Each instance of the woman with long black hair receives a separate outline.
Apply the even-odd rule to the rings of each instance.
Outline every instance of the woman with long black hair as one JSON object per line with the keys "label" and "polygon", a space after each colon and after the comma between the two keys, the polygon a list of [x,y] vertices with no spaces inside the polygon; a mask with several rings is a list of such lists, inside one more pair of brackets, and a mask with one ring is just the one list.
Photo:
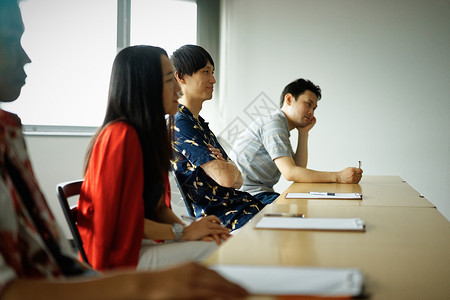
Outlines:
{"label": "woman with long black hair", "polygon": [[[168,172],[172,155],[171,141],[172,135],[166,122],[166,113],[171,123],[178,106],[177,100],[180,89],[174,75],[174,69],[164,50],[158,47],[146,46],[134,46],[123,49],[117,56],[113,65],[106,115],[103,124],[93,138],[87,152],[85,168],[85,177],[78,206],[79,210],[78,226],[89,261],[95,269],[102,270],[123,267],[137,267],[141,269],[155,269],[191,260],[200,260],[206,258],[229,233],[216,216],[206,217],[185,227],[183,223],[172,211],[165,199],[165,190],[168,190]],[[160,243],[167,240],[184,242],[181,243],[168,242]]]}

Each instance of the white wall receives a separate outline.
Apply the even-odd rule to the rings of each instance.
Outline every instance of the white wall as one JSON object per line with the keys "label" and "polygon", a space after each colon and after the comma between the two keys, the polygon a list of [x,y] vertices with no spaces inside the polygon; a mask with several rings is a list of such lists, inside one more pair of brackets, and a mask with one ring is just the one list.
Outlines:
{"label": "white wall", "polygon": [[32,164],[36,176],[49,205],[55,215],[55,217],[67,236],[70,237],[70,233],[60,207],[56,194],[56,185],[59,183],[83,178],[82,171],[84,156],[86,150],[90,139],[89,137],[72,137],[50,136],[26,136],[26,141]]}
{"label": "white wall", "polygon": [[[280,92],[286,84],[300,77],[307,78],[322,87],[323,96],[316,114],[318,122],[310,134],[309,168],[320,170],[339,170],[349,166],[356,166],[358,160],[362,160],[365,174],[376,175],[399,175],[439,208],[440,212],[450,219],[450,120],[450,75],[450,1],[394,0],[311,0],[307,1],[289,0],[224,0],[222,4],[222,39],[220,95],[205,106],[204,118],[211,121],[213,131],[228,141],[252,119],[245,113],[264,103],[260,98],[268,98],[277,104]],[[278,184],[280,192],[287,186],[287,182]]]}
{"label": "white wall", "polygon": [[[236,132],[252,120],[245,112],[253,113],[268,100],[278,103],[279,94],[286,84],[300,77],[308,78],[322,87],[323,96],[316,114],[318,122],[310,135],[310,149],[309,168],[321,170],[339,170],[347,166],[355,166],[358,160],[362,160],[365,174],[376,175],[399,175],[437,206],[443,215],[450,220],[450,138],[449,134],[450,92],[449,77],[450,63],[450,1],[394,0],[313,0],[307,1],[285,0],[224,0],[222,4],[222,33],[221,58],[214,58],[221,63],[220,95],[205,105],[203,116],[208,120],[215,133],[230,142]],[[85,137],[39,137],[29,136],[26,138],[35,172],[44,192],[59,221],[65,226],[54,188],[58,182],[81,178],[84,153],[90,139]],[[183,207],[175,193],[175,210],[183,212]],[[277,187],[282,192],[289,184],[283,180]]]}
{"label": "white wall", "polygon": [[[56,194],[56,185],[62,182],[75,180],[83,178],[83,174],[82,169],[85,153],[91,138],[87,137],[42,136],[26,136],[26,141],[32,164],[34,171],[43,192],[57,220],[67,237],[72,238],[68,228]],[[174,182],[171,177],[172,197],[172,207],[175,213],[179,216],[183,214],[187,215],[186,209]],[[71,205],[76,203],[77,199],[70,199]]]}

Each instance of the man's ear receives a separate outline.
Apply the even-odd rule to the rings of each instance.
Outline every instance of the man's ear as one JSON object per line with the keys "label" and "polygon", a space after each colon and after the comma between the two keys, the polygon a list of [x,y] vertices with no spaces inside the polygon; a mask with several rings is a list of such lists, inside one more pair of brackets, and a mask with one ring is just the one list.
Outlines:
{"label": "man's ear", "polygon": [[185,77],[181,76],[180,75],[176,70],[175,72],[175,76],[178,82],[184,84],[186,83],[184,78]]}
{"label": "man's ear", "polygon": [[294,96],[290,93],[287,93],[284,98],[284,102],[289,106],[293,105],[292,104],[295,100]]}

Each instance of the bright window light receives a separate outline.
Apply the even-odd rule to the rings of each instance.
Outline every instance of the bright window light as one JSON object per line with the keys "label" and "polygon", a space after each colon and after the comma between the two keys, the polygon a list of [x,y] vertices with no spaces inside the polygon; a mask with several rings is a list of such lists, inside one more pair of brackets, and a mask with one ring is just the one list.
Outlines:
{"label": "bright window light", "polygon": [[185,44],[196,44],[197,5],[195,1],[177,0],[132,0],[131,5],[131,26],[130,45],[144,44],[158,46],[164,48],[170,56],[174,50]]}
{"label": "bright window light", "polygon": [[18,100],[10,104],[2,106],[3,108],[18,114],[24,124],[43,125],[62,125],[97,126],[101,124],[105,110],[110,72],[116,49],[117,5],[115,1],[103,1],[82,0],[72,1],[50,0],[35,0],[20,2],[25,28],[25,32],[22,39],[22,44],[33,62],[25,67],[28,76],[27,81]]}
{"label": "bright window light", "polygon": [[[11,103],[2,104],[2,109],[16,113],[21,117],[23,124],[34,125],[79,126],[98,126],[102,123],[105,113],[111,68],[117,49],[117,0],[81,0],[73,1],[51,0],[30,0],[20,2],[25,28],[22,44],[33,62],[25,67],[28,77],[19,99]],[[189,43],[196,44],[196,3],[192,1],[160,0],[131,0],[131,44],[148,44],[162,47],[170,54],[181,45]]]}

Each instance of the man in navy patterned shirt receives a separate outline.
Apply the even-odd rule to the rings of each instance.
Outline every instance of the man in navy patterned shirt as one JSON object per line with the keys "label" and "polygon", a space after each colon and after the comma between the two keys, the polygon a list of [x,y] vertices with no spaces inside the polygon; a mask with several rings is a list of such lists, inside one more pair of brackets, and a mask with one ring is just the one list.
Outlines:
{"label": "man in navy patterned shirt", "polygon": [[242,176],[239,170],[218,142],[213,132],[209,129],[208,124],[199,114],[202,108],[203,102],[212,98],[213,88],[216,81],[214,75],[214,62],[208,52],[200,46],[190,45],[185,45],[174,52],[171,59],[176,70],[176,76],[184,94],[180,100],[179,110],[175,117],[175,134],[174,149],[176,153],[173,168],[183,190],[194,206],[196,216],[209,215],[217,215],[224,225],[233,230],[241,227],[263,208],[265,204],[248,193],[236,190],[242,186]]}

